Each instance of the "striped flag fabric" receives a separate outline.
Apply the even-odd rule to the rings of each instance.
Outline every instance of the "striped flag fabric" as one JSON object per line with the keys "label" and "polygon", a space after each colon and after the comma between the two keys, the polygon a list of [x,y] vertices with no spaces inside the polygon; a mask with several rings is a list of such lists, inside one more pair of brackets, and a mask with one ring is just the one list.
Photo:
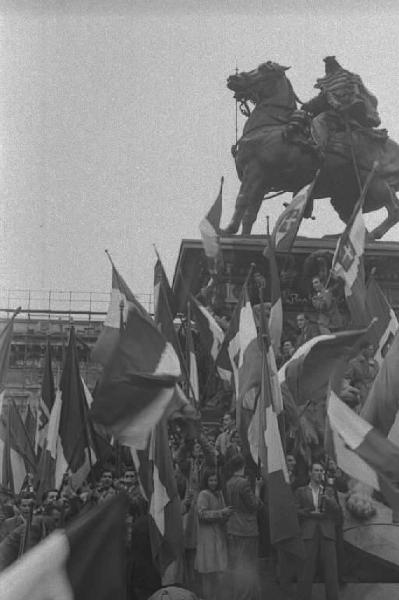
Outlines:
{"label": "striped flag fabric", "polygon": [[399,510],[399,447],[388,439],[378,430],[347,406],[338,396],[332,388],[329,395],[327,413],[330,426],[332,430],[336,456],[339,467],[349,475],[380,491],[394,511]]}
{"label": "striped flag fabric", "polygon": [[399,445],[399,397],[398,393],[399,387],[399,330],[395,336],[389,349],[382,363],[366,399],[365,403],[361,411],[361,416],[383,434]]}
{"label": "striped flag fabric", "polygon": [[15,435],[22,432],[18,430],[18,424],[15,412],[16,408],[10,403],[8,407],[7,415],[3,413],[0,425],[0,445],[1,467],[1,483],[3,487],[14,494],[19,494],[23,487],[27,473],[25,457],[21,451],[21,442]]}
{"label": "striped flag fabric", "polygon": [[345,353],[352,350],[356,343],[366,334],[367,330],[353,330],[321,335],[313,338],[299,347],[289,361],[283,365],[279,371],[279,380],[281,385],[285,382],[297,405],[304,405],[309,402],[316,403],[326,399],[329,381],[332,370]]}
{"label": "striped flag fabric", "polygon": [[139,310],[144,310],[112,262],[112,285],[110,301],[107,314],[103,324],[103,328],[91,353],[92,360],[99,363],[104,366],[108,364],[118,343],[121,329],[125,325],[130,307],[134,306]]}
{"label": "striped flag fabric", "polygon": [[150,535],[153,558],[162,576],[170,564],[183,554],[184,548],[183,532],[180,501],[177,490],[177,485],[174,473],[172,460],[168,442],[167,420],[163,419],[155,428],[150,439],[149,450],[149,459],[152,464],[152,470],[151,491],[149,495],[149,512],[151,519]]}
{"label": "striped flag fabric", "polygon": [[78,486],[87,478],[92,466],[97,460],[88,422],[89,414],[89,408],[82,379],[80,375],[74,327],[71,327],[62,374],[49,420],[46,443],[42,451],[38,471],[38,496],[51,487],[61,487],[63,476],[69,471],[73,486]]}
{"label": "striped flag fabric", "polygon": [[132,307],[128,312],[126,326],[120,333],[119,340],[111,360],[104,370],[102,377],[95,391],[91,412],[93,421],[105,426],[121,444],[140,449],[145,449],[151,431],[164,414],[175,393],[175,385],[181,376],[180,363],[172,345],[165,339],[149,315]]}
{"label": "striped flag fabric", "polygon": [[153,558],[162,576],[170,564],[181,556],[184,550],[184,543],[180,503],[170,450],[168,442],[167,420],[164,416],[152,431],[147,447],[143,450],[131,449],[134,462],[143,494],[149,503],[150,525],[150,539]]}
{"label": "striped flag fabric", "polygon": [[37,473],[37,479],[36,484],[37,498],[40,503],[44,492],[55,487],[55,472],[56,466],[60,419],[62,402],[61,391],[57,389],[47,428],[46,436],[42,450],[40,454]]}
{"label": "striped flag fabric", "polygon": [[197,328],[200,338],[203,347],[215,362],[216,361],[224,339],[224,332],[210,312],[192,295],[190,295],[190,301],[192,316]]}
{"label": "striped flag fabric", "polygon": [[208,260],[208,268],[211,275],[216,275],[220,271],[223,261],[219,238],[220,230],[220,225],[222,210],[222,196],[224,179],[222,176],[219,193],[214,203],[208,213],[201,221],[199,227],[205,254]]}
{"label": "striped flag fabric", "polygon": [[55,388],[52,367],[51,346],[49,340],[47,342],[44,365],[43,377],[41,387],[36,425],[35,448],[35,452],[38,454],[43,447],[47,436],[47,431],[50,415],[55,399]]}
{"label": "striped flag fabric", "polygon": [[239,317],[239,327],[238,334],[239,354],[237,376],[237,398],[241,403],[244,397],[251,389],[260,387],[261,379],[261,355],[259,347],[258,335],[252,308],[247,288],[244,284],[242,295],[241,307]]}
{"label": "striped flag fabric", "polygon": [[187,360],[189,380],[188,396],[194,406],[198,406],[199,400],[199,384],[198,369],[191,323],[191,311],[190,302],[188,303],[187,314],[186,341],[187,348],[186,352],[187,356]]}
{"label": "striped flag fabric", "polygon": [[392,342],[395,335],[399,328],[399,324],[396,316],[381,288],[373,275],[371,275],[367,284],[366,299],[366,307],[369,314],[370,318],[378,318],[370,330],[370,339],[374,344],[376,349],[375,359],[380,366]]}
{"label": "striped flag fabric", "polygon": [[240,352],[240,340],[239,327],[241,311],[245,305],[244,288],[235,307],[232,315],[216,360],[216,365],[218,372],[222,379],[233,383],[237,395],[239,389],[238,376],[238,368]]}
{"label": "striped flag fabric", "polygon": [[351,324],[353,328],[358,328],[367,326],[369,322],[366,305],[366,294],[364,260],[364,256],[366,229],[362,211],[363,201],[363,197],[361,197],[354,209],[353,213],[342,234],[338,241],[333,258],[331,269],[332,274],[344,281],[344,285],[345,297],[351,317]]}
{"label": "striped flag fabric", "polygon": [[271,235],[271,244],[276,252],[280,252],[289,253],[291,250],[296,237],[306,209],[311,197],[315,182],[314,180],[297,192],[289,205],[281,214],[277,220]]}
{"label": "striped flag fabric", "polygon": [[284,451],[275,408],[281,401],[275,397],[277,388],[272,381],[277,378],[277,372],[274,368],[275,363],[273,350],[267,329],[267,325],[264,321],[261,326],[262,344],[262,358],[260,394],[252,422],[251,428],[253,432],[258,428],[258,459],[267,482],[269,518],[271,543],[280,550],[300,558],[304,558],[304,550],[293,495],[290,486]]}
{"label": "striped flag fabric", "polygon": [[283,311],[281,295],[280,282],[278,267],[275,255],[275,250],[272,240],[265,249],[264,255],[269,261],[271,288],[271,304],[269,322],[269,329],[274,353],[276,357],[280,352],[281,341],[283,326]]}
{"label": "striped flag fabric", "polygon": [[126,580],[127,580],[125,539],[126,515],[129,501],[125,495],[119,494],[76,519],[64,530],[56,530],[43,541],[25,554],[17,561],[0,573],[0,597],[4,600],[108,600],[112,599],[127,600]]}

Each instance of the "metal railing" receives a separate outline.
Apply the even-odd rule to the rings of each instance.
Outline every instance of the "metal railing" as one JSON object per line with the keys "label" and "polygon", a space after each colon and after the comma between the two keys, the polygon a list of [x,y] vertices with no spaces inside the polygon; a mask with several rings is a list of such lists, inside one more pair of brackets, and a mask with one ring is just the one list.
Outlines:
{"label": "metal railing", "polygon": [[[65,315],[72,314],[104,316],[107,312],[110,296],[110,292],[82,291],[44,290],[20,289],[0,289],[0,312],[7,313],[13,312],[16,307],[21,306],[21,313],[48,315],[52,314]],[[151,313],[153,309],[153,295],[150,293],[141,293],[136,295],[137,299],[141,302],[146,310]]]}

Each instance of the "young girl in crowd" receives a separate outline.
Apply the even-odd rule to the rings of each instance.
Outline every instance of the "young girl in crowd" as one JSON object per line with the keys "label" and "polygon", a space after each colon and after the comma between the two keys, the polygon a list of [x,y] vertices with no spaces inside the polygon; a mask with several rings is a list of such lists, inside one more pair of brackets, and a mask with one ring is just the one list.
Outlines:
{"label": "young girl in crowd", "polygon": [[209,600],[219,597],[221,578],[227,567],[227,545],[224,525],[231,513],[231,508],[225,506],[224,498],[220,489],[220,481],[216,470],[206,469],[203,476],[201,490],[197,499],[198,521],[197,549],[195,561],[195,569],[201,574],[203,598]]}

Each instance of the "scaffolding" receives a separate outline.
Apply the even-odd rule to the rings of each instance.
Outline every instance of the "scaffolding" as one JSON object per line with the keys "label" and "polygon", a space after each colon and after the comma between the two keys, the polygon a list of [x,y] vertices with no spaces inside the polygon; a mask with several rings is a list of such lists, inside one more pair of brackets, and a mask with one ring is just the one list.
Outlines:
{"label": "scaffolding", "polygon": [[[61,315],[76,314],[85,315],[89,318],[95,316],[100,318],[105,316],[108,306],[110,298],[110,293],[91,291],[38,290],[26,289],[0,289],[0,312],[12,313],[16,307],[21,306],[21,313],[41,315]],[[148,312],[152,314],[153,308],[153,296],[149,293],[136,294],[137,298]]]}
{"label": "scaffolding", "polygon": [[[108,308],[111,293],[89,291],[38,290],[22,289],[0,290],[0,328],[3,328],[17,307],[22,307],[14,322],[13,338],[11,346],[10,363],[6,382],[6,386],[12,394],[29,390],[34,394],[40,387],[43,371],[45,349],[48,340],[53,350],[53,369],[57,381],[61,372],[68,340],[70,327],[74,326],[76,334],[79,356],[80,372],[91,389],[99,375],[99,366],[93,363],[90,357],[91,351],[100,333]],[[151,314],[153,310],[153,294],[137,294],[137,298],[147,311]]]}

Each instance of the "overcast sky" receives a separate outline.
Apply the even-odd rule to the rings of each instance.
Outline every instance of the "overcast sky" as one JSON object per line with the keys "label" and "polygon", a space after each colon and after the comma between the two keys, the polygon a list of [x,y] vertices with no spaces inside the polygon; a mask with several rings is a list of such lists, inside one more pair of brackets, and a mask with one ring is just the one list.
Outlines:
{"label": "overcast sky", "polygon": [[[110,269],[103,250],[107,247],[134,292],[151,292],[154,257],[152,243],[156,244],[171,278],[182,238],[198,238],[198,223],[216,197],[221,174],[225,176],[223,223],[230,218],[239,186],[229,149],[235,140],[235,104],[224,82],[236,67],[246,71],[269,59],[291,67],[288,74],[300,99],[312,97],[315,79],[324,73],[323,56],[335,54],[343,66],[361,75],[367,86],[378,96],[380,114],[392,137],[399,140],[399,10],[390,2],[331,2],[327,12],[323,2],[165,2],[58,3],[28,2],[0,3],[0,138],[1,142],[0,237],[0,287],[109,291]],[[342,230],[342,225],[326,200],[316,202],[316,221],[306,223],[299,232],[307,236]],[[274,222],[282,207],[281,197],[264,204],[254,232],[264,232],[266,213]],[[398,225],[391,232],[388,239],[399,239]]]}

